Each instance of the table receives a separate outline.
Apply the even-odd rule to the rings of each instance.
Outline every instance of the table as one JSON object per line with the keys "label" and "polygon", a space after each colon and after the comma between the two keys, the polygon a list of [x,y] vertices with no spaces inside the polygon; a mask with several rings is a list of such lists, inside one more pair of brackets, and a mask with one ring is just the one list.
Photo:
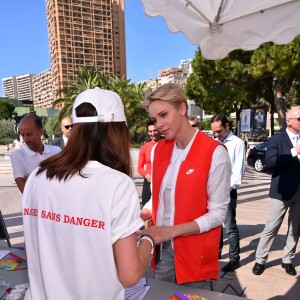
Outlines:
{"label": "table", "polygon": [[[199,295],[204,297],[210,300],[235,300],[246,299],[237,296],[201,289],[185,286],[179,286],[175,284],[163,281],[152,279],[154,278],[147,278],[147,283],[150,287],[143,300],[166,300],[169,296],[173,295],[175,291],[179,292],[183,294],[186,293]],[[6,288],[1,285],[2,281],[12,284],[9,286],[13,287],[18,284],[25,283],[29,282],[27,269],[12,271],[5,271],[0,269],[0,296],[5,292]],[[0,250],[9,250],[14,253],[20,256],[24,257],[24,250],[22,249],[4,247],[0,246]]]}
{"label": "table", "polygon": [[[10,287],[14,287],[15,285],[23,283],[27,283],[29,282],[27,269],[9,271],[1,270],[0,268],[0,297],[3,295],[6,289],[2,284],[4,280],[6,283],[10,283]],[[4,247],[0,246],[0,250],[8,250],[22,257],[24,257],[24,249]]]}
{"label": "table", "polygon": [[147,282],[150,287],[146,295],[143,300],[166,300],[170,296],[174,295],[175,290],[176,291],[182,294],[193,294],[201,296],[206,298],[209,300],[237,300],[246,299],[236,296],[222,293],[218,292],[195,288],[187,286],[177,285],[173,283],[157,280],[151,278],[147,278]]}

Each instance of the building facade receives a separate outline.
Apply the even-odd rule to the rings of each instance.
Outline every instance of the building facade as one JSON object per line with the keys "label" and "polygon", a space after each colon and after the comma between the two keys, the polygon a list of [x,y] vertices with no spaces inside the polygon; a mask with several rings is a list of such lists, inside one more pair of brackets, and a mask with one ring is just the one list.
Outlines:
{"label": "building facade", "polygon": [[50,52],[50,62],[53,81],[54,94],[62,87],[64,81],[74,82],[75,76],[75,72],[78,68],[83,66],[90,67],[95,66],[103,71],[107,75],[115,75],[119,77],[126,76],[125,26],[124,15],[124,0],[46,0],[46,6],[48,29],[48,33]]}
{"label": "building facade", "polygon": [[163,84],[169,83],[173,83],[178,85],[182,87],[184,87],[186,82],[186,77],[184,74],[183,70],[179,68],[175,68],[171,67],[169,68],[167,68],[158,72],[158,86],[165,85]]}
{"label": "building facade", "polygon": [[185,76],[187,77],[193,72],[192,67],[192,59],[188,59],[184,60],[181,60],[179,65],[178,68],[182,69]]}
{"label": "building facade", "polygon": [[2,84],[4,97],[6,97],[10,99],[17,99],[17,89],[16,80],[16,76],[10,76],[12,77],[2,78]]}
{"label": "building facade", "polygon": [[157,78],[153,78],[155,79],[144,80],[139,83],[146,83],[144,84],[148,87],[147,88],[153,91],[157,89],[158,87],[158,80]]}
{"label": "building facade", "polygon": [[33,99],[33,81],[34,75],[32,74],[26,74],[24,75],[7,77],[2,79],[2,83],[4,96],[10,99],[23,100],[28,100],[32,101]]}
{"label": "building facade", "polygon": [[48,108],[52,107],[52,103],[56,97],[54,93],[52,74],[51,70],[47,70],[43,72],[34,76],[33,81],[33,92],[34,106],[37,107],[44,107]]}

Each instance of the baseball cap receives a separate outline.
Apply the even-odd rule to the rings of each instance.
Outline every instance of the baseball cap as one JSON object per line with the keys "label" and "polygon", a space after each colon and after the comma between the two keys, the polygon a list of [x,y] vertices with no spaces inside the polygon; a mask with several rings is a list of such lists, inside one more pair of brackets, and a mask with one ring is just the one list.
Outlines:
{"label": "baseball cap", "polygon": [[[96,87],[95,88],[86,90],[81,93],[77,96],[73,105],[72,116],[72,120],[74,124],[77,123],[102,122],[126,122],[126,119],[124,111],[124,107],[121,99],[119,95],[114,92]],[[92,104],[95,108],[97,112],[97,116],[81,117],[76,117],[76,108],[83,103],[88,103]]]}

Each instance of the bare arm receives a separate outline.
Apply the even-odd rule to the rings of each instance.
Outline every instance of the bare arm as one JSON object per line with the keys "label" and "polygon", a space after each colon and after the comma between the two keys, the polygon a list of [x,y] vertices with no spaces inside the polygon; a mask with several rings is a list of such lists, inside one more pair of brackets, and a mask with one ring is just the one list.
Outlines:
{"label": "bare arm", "polygon": [[27,178],[28,177],[22,178],[24,177],[19,177],[15,179],[15,181],[21,193],[23,193],[25,185]]}
{"label": "bare arm", "polygon": [[155,226],[149,227],[138,233],[141,234],[147,234],[151,235],[155,242],[155,244],[160,244],[168,240],[175,238],[175,237],[188,235],[197,234],[201,231],[196,221],[192,221],[190,222],[189,222],[177,225],[169,226]]}
{"label": "bare arm", "polygon": [[114,256],[115,258],[118,276],[120,281],[124,287],[128,287],[133,285],[137,283],[139,279],[143,276],[148,266],[151,252],[151,245],[149,241],[145,240],[142,240],[137,248],[137,234],[133,234],[125,238],[119,239],[113,246]]}

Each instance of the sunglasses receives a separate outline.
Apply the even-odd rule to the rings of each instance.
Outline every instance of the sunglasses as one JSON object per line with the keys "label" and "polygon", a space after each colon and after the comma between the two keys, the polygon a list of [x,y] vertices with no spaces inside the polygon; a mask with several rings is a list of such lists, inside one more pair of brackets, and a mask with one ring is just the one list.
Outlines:
{"label": "sunglasses", "polygon": [[67,125],[63,126],[65,129],[69,129],[73,127],[73,125]]}
{"label": "sunglasses", "polygon": [[198,124],[192,124],[192,127],[198,127]]}

